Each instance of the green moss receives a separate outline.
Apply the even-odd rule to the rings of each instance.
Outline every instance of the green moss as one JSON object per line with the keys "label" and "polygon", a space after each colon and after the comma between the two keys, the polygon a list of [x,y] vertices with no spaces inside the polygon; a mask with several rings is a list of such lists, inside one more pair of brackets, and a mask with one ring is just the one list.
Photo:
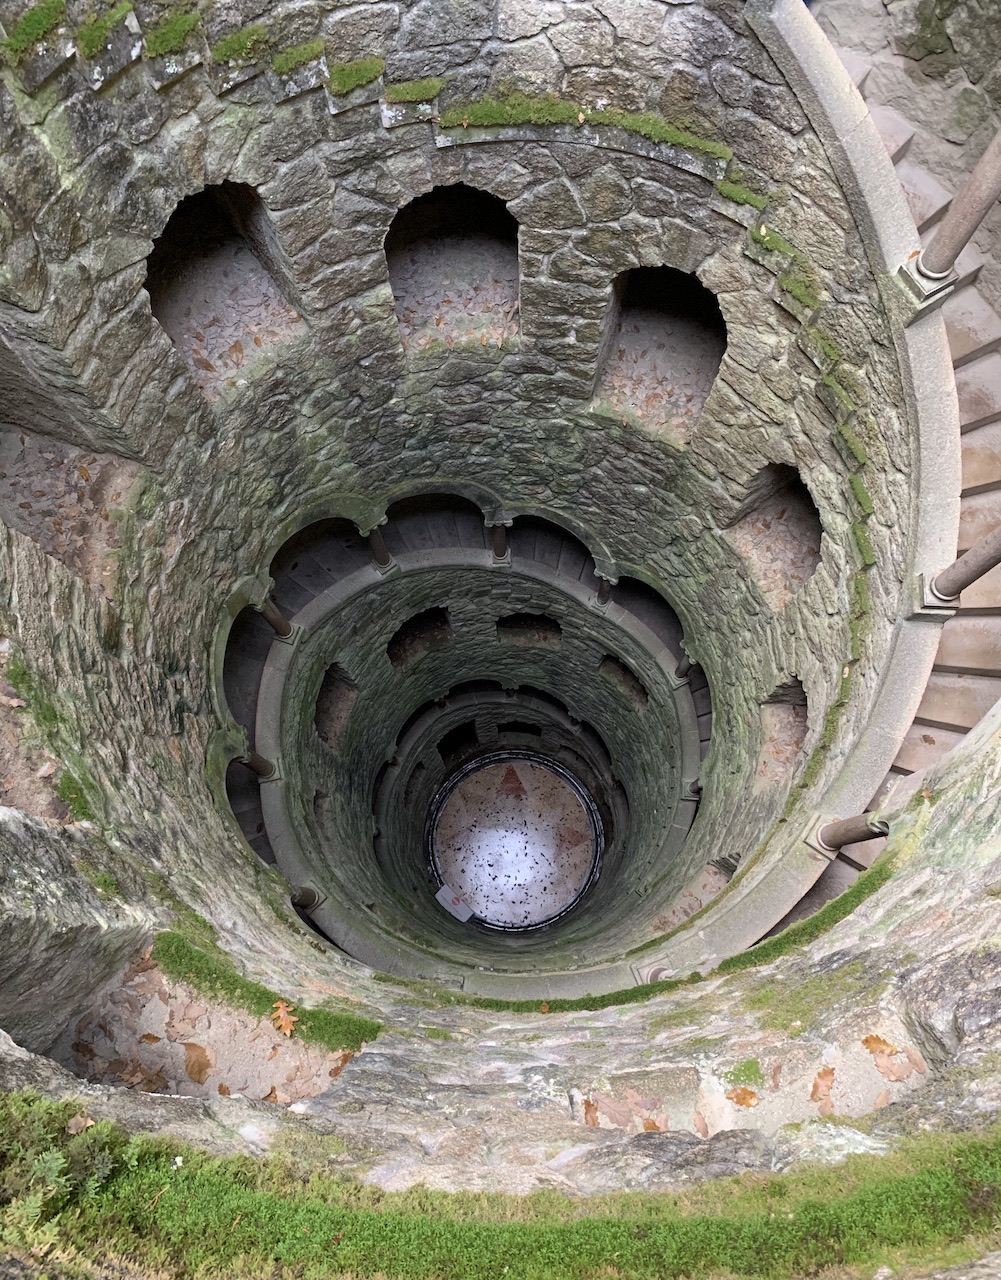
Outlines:
{"label": "green moss", "polygon": [[58,796],[68,807],[72,816],[75,821],[94,821],[94,815],[84,789],[78,779],[70,771],[64,771],[60,776],[56,789]]}
{"label": "green moss", "polygon": [[329,84],[331,93],[337,96],[344,96],[356,89],[372,82],[382,75],[385,68],[385,60],[378,57],[370,57],[351,62],[336,64],[330,68]]}
{"label": "green moss", "polygon": [[77,34],[77,48],[84,58],[93,58],[103,50],[112,31],[132,10],[131,0],[123,0],[102,15],[92,14],[81,27]]}
{"label": "green moss", "polygon": [[852,535],[863,564],[867,567],[872,567],[878,562],[874,549],[864,526],[860,523],[853,523],[851,527]]}
{"label": "green moss", "polygon": [[738,204],[750,206],[759,211],[764,210],[767,204],[767,197],[752,191],[738,182],[723,180],[715,183],[716,189],[721,196]]}
{"label": "green moss", "polygon": [[855,499],[867,519],[874,511],[874,505],[866,487],[860,477],[856,475],[849,475],[848,480]]}
{"label": "green moss", "polygon": [[211,52],[213,61],[219,64],[233,63],[238,64],[249,64],[260,60],[268,46],[268,35],[266,30],[261,24],[253,24],[225,36],[213,46]]}
{"label": "green moss", "polygon": [[883,1263],[897,1273],[913,1262],[965,1260],[986,1253],[999,1208],[1001,1133],[996,1127],[974,1137],[943,1135],[911,1139],[886,1156],[855,1156],[833,1169],[809,1164],[788,1173],[720,1179],[673,1194],[627,1193],[595,1198],[572,1198],[553,1192],[524,1197],[432,1192],[387,1193],[309,1168],[299,1151],[282,1151],[275,1158],[215,1157],[170,1140],[128,1136],[108,1121],[79,1129],[71,1121],[85,1114],[80,1101],[53,1102],[29,1091],[0,1096],[0,1209],[4,1243],[45,1256],[91,1259],[114,1266],[113,1250],[136,1270],[205,1276],[237,1275],[256,1280],[279,1275],[386,1275],[401,1280],[503,1276],[508,1280],[578,1280],[601,1275],[629,1276],[633,1280],[703,1280],[724,1274],[735,1280],[783,1280],[822,1273],[871,1274]]}
{"label": "green moss", "polygon": [[8,36],[0,45],[4,52],[6,59],[11,65],[16,66],[22,61],[26,53],[30,50],[62,22],[65,16],[66,6],[65,0],[43,0],[30,7],[18,20]]}
{"label": "green moss", "polygon": [[748,1058],[723,1073],[723,1079],[731,1088],[740,1087],[760,1088],[766,1083],[766,1079],[761,1069],[759,1060],[755,1058]]}
{"label": "green moss", "polygon": [[701,137],[653,113],[627,112],[615,107],[593,108],[552,95],[536,95],[514,92],[502,97],[490,97],[451,106],[441,112],[440,123],[443,128],[481,128],[530,125],[608,126],[620,128],[644,137],[651,141],[680,146],[725,160],[732,159],[733,150],[721,142]]}
{"label": "green moss", "polygon": [[430,77],[423,79],[415,80],[385,85],[385,97],[389,103],[419,103],[431,101],[439,95],[446,81],[440,77]]}
{"label": "green moss", "polygon": [[779,276],[778,283],[781,289],[810,310],[815,310],[820,304],[820,298],[811,282],[807,277],[790,271]]}
{"label": "green moss", "polygon": [[201,22],[197,11],[183,13],[176,13],[156,28],[146,33],[144,39],[146,55],[151,58],[163,56],[183,51],[188,44],[189,38]]}
{"label": "green moss", "polygon": [[421,1029],[426,1038],[439,1041],[451,1041],[455,1039],[452,1033],[443,1028],[435,1027],[423,1027]]}
{"label": "green moss", "polygon": [[796,948],[810,943],[852,913],[860,904],[886,884],[892,875],[894,867],[893,855],[881,857],[868,871],[862,873],[852,886],[842,894],[826,903],[819,911],[750,949],[721,961],[717,972],[724,974],[747,969],[772,962]]}
{"label": "green moss", "polygon": [[325,46],[322,39],[316,39],[281,51],[272,58],[272,67],[277,75],[286,76],[298,68],[318,59],[323,55]]}
{"label": "green moss", "polygon": [[[178,932],[165,931],[157,935],[152,955],[165,974],[175,980],[188,982],[203,994],[247,1011],[259,1018],[269,1018],[279,994],[243,977],[217,947],[213,954],[196,946]],[[332,1050],[359,1049],[364,1042],[374,1040],[381,1030],[381,1024],[373,1020],[339,1012],[299,1007],[296,1034],[305,1040],[317,1042]]]}
{"label": "green moss", "polygon": [[861,657],[865,640],[868,634],[871,623],[871,597],[867,576],[864,570],[859,570],[854,574],[849,612],[850,648],[852,659],[857,662]]}
{"label": "green moss", "polygon": [[787,240],[776,231],[764,224],[760,225],[751,229],[750,233],[752,241],[769,252],[775,252],[794,259],[798,256],[798,250]]}
{"label": "green moss", "polygon": [[702,981],[702,975],[693,972],[688,978],[667,980],[644,984],[599,995],[587,995],[576,998],[557,998],[538,1000],[513,1000],[476,996],[440,989],[418,982],[411,982],[387,975],[374,974],[378,980],[419,991],[428,1002],[427,1007],[467,1006],[496,1012],[533,1013],[542,1014],[600,1010],[624,1004],[644,1002],[652,997],[670,993],[690,983]]}
{"label": "green moss", "polygon": [[822,384],[830,389],[839,403],[845,408],[850,411],[854,411],[857,407],[854,400],[843,386],[832,374],[828,373],[823,376],[821,380]]}
{"label": "green moss", "polygon": [[868,454],[864,446],[851,426],[844,422],[839,422],[836,428],[839,436],[844,442],[852,456],[859,466],[865,466],[869,459]]}
{"label": "green moss", "polygon": [[885,974],[874,974],[870,959],[855,960],[837,969],[798,979],[793,983],[765,983],[750,992],[743,1001],[748,1009],[760,1015],[761,1025],[767,1029],[780,1030],[792,1036],[800,1036],[825,1013],[842,1000],[850,999],[857,1004],[864,999],[875,999],[886,986]]}
{"label": "green moss", "polygon": [[83,860],[76,864],[78,868],[95,889],[101,897],[121,897],[121,891],[118,881],[110,871],[98,869]]}

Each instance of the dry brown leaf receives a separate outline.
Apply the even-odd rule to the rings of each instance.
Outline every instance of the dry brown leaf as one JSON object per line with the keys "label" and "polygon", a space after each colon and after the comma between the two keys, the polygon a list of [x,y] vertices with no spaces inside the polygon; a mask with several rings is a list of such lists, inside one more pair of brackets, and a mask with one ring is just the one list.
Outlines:
{"label": "dry brown leaf", "polygon": [[886,1107],[891,1102],[891,1096],[889,1090],[883,1089],[877,1096],[873,1105],[873,1109],[881,1109]]}
{"label": "dry brown leaf", "polygon": [[88,468],[83,465],[78,465],[78,473],[84,481],[89,482],[91,478],[91,474]]}
{"label": "dry brown leaf", "polygon": [[927,1070],[926,1062],[920,1052],[914,1048],[908,1047],[904,1049],[905,1055],[910,1063],[919,1074],[925,1074]]}
{"label": "dry brown leaf", "polygon": [[262,1098],[262,1101],[274,1103],[279,1103],[279,1097],[275,1087],[273,1084],[269,1092],[269,1093]]}
{"label": "dry brown leaf", "polygon": [[864,1037],[862,1041],[863,1046],[874,1056],[878,1054],[892,1056],[899,1053],[899,1049],[880,1036],[875,1034],[871,1034]]}
{"label": "dry brown leaf", "polygon": [[901,1082],[905,1080],[914,1072],[915,1068],[907,1059],[901,1060],[882,1054],[875,1054],[873,1060],[877,1070],[887,1079],[894,1082]]}
{"label": "dry brown leaf", "polygon": [[218,1093],[222,1096],[231,1096],[230,1088],[224,1083],[220,1082],[217,1087],[218,1089]]}
{"label": "dry brown leaf", "polygon": [[589,1099],[585,1099],[583,1104],[584,1110],[584,1119],[587,1126],[596,1128],[599,1127],[598,1109],[594,1102]]}
{"label": "dry brown leaf", "polygon": [[549,1006],[547,1002],[544,1001],[539,1004],[539,1013],[549,1013]]}
{"label": "dry brown leaf", "polygon": [[730,1090],[725,1096],[736,1105],[745,1108],[751,1108],[758,1105],[759,1101],[759,1097],[755,1091],[745,1086],[739,1086]]}
{"label": "dry brown leaf", "polygon": [[643,1132],[660,1132],[661,1128],[656,1121],[650,1118],[645,1118],[643,1121]]}
{"label": "dry brown leaf", "polygon": [[87,1116],[82,1115],[78,1115],[71,1118],[66,1127],[66,1131],[69,1135],[74,1136],[95,1124],[94,1120]]}
{"label": "dry brown leaf", "polygon": [[269,1016],[276,1030],[287,1037],[291,1037],[299,1018],[293,1011],[295,1007],[282,998],[274,1002],[274,1012]]}
{"label": "dry brown leaf", "polygon": [[196,1043],[186,1042],[183,1046],[185,1053],[185,1071],[189,1078],[197,1084],[204,1084],[210,1071],[214,1065],[214,1056],[204,1047]]}
{"label": "dry brown leaf", "polygon": [[693,1124],[698,1134],[703,1138],[708,1138],[709,1134],[708,1125],[704,1116],[698,1109],[693,1112]]}
{"label": "dry brown leaf", "polygon": [[142,1034],[139,1038],[139,1042],[145,1044],[155,1044],[161,1042],[161,1037],[149,1032]]}
{"label": "dry brown leaf", "polygon": [[353,1052],[349,1051],[344,1051],[340,1056],[339,1062],[329,1069],[328,1075],[332,1079],[337,1078],[354,1056]]}
{"label": "dry brown leaf", "polygon": [[814,1102],[821,1101],[829,1096],[832,1088],[835,1075],[835,1068],[827,1066],[820,1069],[814,1079],[811,1091],[810,1100]]}

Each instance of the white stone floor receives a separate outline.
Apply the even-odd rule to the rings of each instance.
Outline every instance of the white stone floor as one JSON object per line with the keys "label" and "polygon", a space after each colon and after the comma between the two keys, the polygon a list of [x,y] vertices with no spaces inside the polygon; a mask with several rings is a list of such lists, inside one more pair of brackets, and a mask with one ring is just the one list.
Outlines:
{"label": "white stone floor", "polygon": [[487,764],[461,781],[447,798],[434,831],[434,856],[443,881],[464,900],[478,919],[501,927],[525,928],[540,924],[569,907],[586,887],[596,854],[596,837],[591,817],[573,788],[556,773],[539,763],[515,760]]}

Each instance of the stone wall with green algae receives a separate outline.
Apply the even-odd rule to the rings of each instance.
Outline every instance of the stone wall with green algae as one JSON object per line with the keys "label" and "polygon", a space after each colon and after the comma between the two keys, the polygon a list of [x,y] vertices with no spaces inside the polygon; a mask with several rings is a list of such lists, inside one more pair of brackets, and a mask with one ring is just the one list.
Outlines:
{"label": "stone wall with green algae", "polygon": [[[665,901],[712,855],[747,856],[785,799],[751,800],[751,765],[760,750],[759,702],[793,672],[811,697],[811,748],[849,665],[853,688],[815,781],[819,795],[870,708],[896,616],[910,510],[912,441],[890,335],[859,234],[823,151],[774,63],[744,24],[739,3],[624,6],[606,0],[568,12],[470,3],[459,12],[443,0],[420,0],[399,14],[394,5],[366,5],[366,15],[298,6],[294,44],[319,32],[343,59],[385,55],[389,80],[444,74],[443,104],[473,101],[508,87],[654,112],[731,147],[743,179],[770,193],[764,212],[718,196],[725,160],[649,140],[624,128],[527,125],[501,131],[441,130],[432,119],[383,117],[375,100],[344,110],[322,87],[284,101],[263,73],[229,88],[207,62],[157,89],[143,62],[131,62],[96,95],[73,57],[36,85],[23,64],[2,74],[0,182],[19,193],[18,219],[7,228],[0,317],[11,350],[59,393],[66,438],[100,439],[148,463],[145,497],[127,512],[114,599],[106,603],[10,535],[4,542],[4,613],[29,667],[72,699],[74,721],[59,737],[85,759],[111,826],[156,831],[166,869],[214,920],[251,912],[255,877],[203,783],[204,750],[214,723],[209,656],[225,602],[237,584],[261,570],[279,529],[304,508],[335,514],[344,491],[386,501],[410,483],[470,479],[501,493],[507,507],[566,515],[600,534],[621,567],[664,588],[713,684],[719,746],[706,764],[703,816],[660,892]],[[151,315],[143,286],[145,254],[182,196],[228,178],[259,188],[303,303],[309,336],[209,407]],[[521,344],[495,353],[441,352],[407,362],[399,344],[381,241],[397,208],[432,186],[461,180],[504,197],[521,224]],[[615,274],[659,262],[694,271],[718,294],[730,337],[719,378],[687,449],[587,411]],[[775,617],[719,529],[739,506],[749,480],[768,460],[798,465],[825,521],[824,565],[796,599]],[[835,361],[851,373],[856,431],[867,440],[873,609],[855,663],[847,616],[857,562],[847,464],[820,381]],[[825,308],[814,318],[779,283],[789,263],[748,236],[751,220],[777,227],[809,264]],[[837,336],[824,359],[804,339],[805,321]],[[207,886],[217,880],[241,884],[232,916]]]}

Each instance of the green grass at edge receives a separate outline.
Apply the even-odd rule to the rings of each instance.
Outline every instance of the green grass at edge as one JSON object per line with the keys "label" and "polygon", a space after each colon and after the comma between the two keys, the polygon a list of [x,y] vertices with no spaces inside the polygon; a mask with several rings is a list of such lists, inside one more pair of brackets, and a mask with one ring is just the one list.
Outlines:
{"label": "green grass at edge", "polygon": [[144,40],[147,57],[158,57],[183,51],[187,44],[189,38],[200,22],[200,17],[197,11],[176,14],[155,29],[146,33]]}
{"label": "green grass at edge", "polygon": [[331,92],[336,96],[344,96],[356,89],[370,83],[379,77],[385,69],[385,60],[378,57],[370,57],[351,62],[336,64],[330,68],[329,83]]}
{"label": "green grass at edge", "polygon": [[628,112],[615,107],[593,108],[551,95],[532,95],[516,92],[502,98],[490,97],[450,106],[441,112],[440,123],[443,128],[477,128],[528,125],[601,125],[621,128],[653,141],[676,145],[728,161],[733,157],[732,149],[720,142],[702,137],[651,112]]}
{"label": "green grass at edge", "polygon": [[[604,1214],[566,1197],[437,1196],[421,1191],[394,1196],[317,1173],[307,1183],[290,1177],[279,1159],[215,1158],[163,1139],[131,1138],[105,1120],[72,1135],[70,1120],[84,1111],[81,1101],[53,1102],[27,1092],[0,1096],[0,1228],[5,1244],[30,1250],[78,1250],[77,1257],[106,1257],[109,1250],[157,1270],[187,1277],[236,1274],[250,1278],[292,1273],[307,1280],[335,1274],[381,1275],[404,1280],[458,1279],[577,1280],[604,1275],[643,1280],[727,1275],[785,1280],[831,1267],[861,1267],[947,1249],[991,1231],[1001,1203],[1001,1133],[912,1143],[910,1160],[897,1151],[886,1157],[856,1157],[841,1167],[726,1180],[722,1185],[698,1190],[688,1205],[683,1195],[622,1194],[608,1199]],[[699,1211],[700,1195],[721,1206],[718,1212]]]}
{"label": "green grass at edge", "polygon": [[285,76],[305,65],[320,58],[324,52],[324,43],[322,39],[318,39],[303,43],[276,53],[272,60],[272,67],[276,74]]}
{"label": "green grass at edge", "polygon": [[66,6],[65,0],[43,0],[26,11],[17,21],[6,40],[0,44],[10,62],[16,67],[30,49],[52,31],[65,18]]}
{"label": "green grass at edge", "polygon": [[397,104],[410,103],[421,103],[431,101],[439,94],[445,83],[444,79],[439,76],[385,85],[385,97],[388,102]]}
{"label": "green grass at edge", "polygon": [[253,24],[234,32],[219,40],[211,49],[212,60],[218,64],[232,63],[247,64],[257,61],[264,53],[268,44],[268,33],[262,24]]}
{"label": "green grass at edge", "polygon": [[[203,994],[242,1009],[260,1018],[270,1017],[279,994],[243,977],[225,960],[208,953],[173,931],[164,931],[156,936],[152,955],[163,972],[172,979],[189,983]],[[296,1008],[299,1019],[294,1032],[304,1040],[318,1043],[332,1050],[358,1050],[364,1042],[374,1040],[382,1028],[382,1023],[355,1015],[320,1009]]]}
{"label": "green grass at edge", "polygon": [[102,51],[112,30],[132,9],[131,0],[123,0],[108,11],[100,15],[93,15],[82,25],[77,34],[77,47],[83,57],[92,58]]}

